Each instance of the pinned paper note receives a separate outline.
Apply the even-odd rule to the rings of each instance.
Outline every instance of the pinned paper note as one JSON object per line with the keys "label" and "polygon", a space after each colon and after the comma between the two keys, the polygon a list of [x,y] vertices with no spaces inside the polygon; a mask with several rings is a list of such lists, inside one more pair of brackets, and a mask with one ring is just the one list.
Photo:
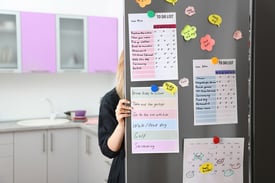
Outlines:
{"label": "pinned paper note", "polygon": [[211,38],[212,37],[208,34],[205,35],[205,36],[200,39],[201,47],[202,50],[211,51],[212,51],[213,47],[215,44],[215,40]]}
{"label": "pinned paper note", "polygon": [[196,14],[195,9],[193,6],[188,6],[185,10],[185,14],[189,16],[192,16]]}
{"label": "pinned paper note", "polygon": [[178,0],[166,0],[166,2],[171,3],[173,5],[175,5],[176,4]]}
{"label": "pinned paper note", "polygon": [[197,28],[194,26],[189,25],[185,25],[185,27],[181,30],[181,34],[187,42],[188,41],[191,39],[195,39],[197,37],[197,33],[196,32]]}
{"label": "pinned paper note", "polygon": [[144,8],[146,6],[151,4],[151,0],[136,0],[136,3],[138,3],[140,7]]}
{"label": "pinned paper note", "polygon": [[177,87],[174,83],[170,82],[164,82],[163,85],[164,90],[173,95],[177,92]]}
{"label": "pinned paper note", "polygon": [[183,174],[183,183],[205,183],[236,182],[243,182],[243,170],[244,138],[222,138],[222,143],[213,143],[211,138],[196,138],[192,139],[190,138],[188,139],[184,139]]}
{"label": "pinned paper note", "polygon": [[209,14],[208,20],[210,23],[219,27],[220,27],[220,26],[222,22],[222,17],[220,15],[216,14],[211,14],[210,16]]}
{"label": "pinned paper note", "polygon": [[152,92],[149,87],[131,87],[131,104],[133,108],[131,116],[131,120],[132,148],[132,154],[149,153],[179,153],[179,144],[178,111],[178,98],[177,94],[171,95],[165,91],[162,87],[159,87],[157,92]]}

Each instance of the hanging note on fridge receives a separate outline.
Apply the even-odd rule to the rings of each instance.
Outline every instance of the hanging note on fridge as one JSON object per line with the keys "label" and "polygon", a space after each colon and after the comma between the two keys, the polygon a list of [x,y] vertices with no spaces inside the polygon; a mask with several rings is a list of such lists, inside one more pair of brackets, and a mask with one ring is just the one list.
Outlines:
{"label": "hanging note on fridge", "polygon": [[193,61],[193,80],[194,102],[194,125],[206,125],[229,124],[234,124],[238,122],[237,115],[237,100],[236,77],[236,59],[222,59],[218,60],[204,59],[198,59]]}
{"label": "hanging note on fridge", "polygon": [[184,139],[183,167],[183,183],[222,183],[243,183],[243,165],[244,143],[244,138],[221,138],[220,143],[214,143],[212,138],[192,138],[188,139]]}
{"label": "hanging note on fridge", "polygon": [[128,14],[129,22],[129,44],[131,72],[131,81],[163,80],[174,80],[178,79],[178,74],[177,45],[176,16],[175,12],[168,12],[163,13],[156,13],[153,17],[149,16],[145,13],[133,14]]}
{"label": "hanging note on fridge", "polygon": [[152,91],[150,87],[131,87],[131,104],[133,108],[131,117],[132,147],[132,154],[141,153],[179,153],[179,142],[178,138],[179,134],[178,127],[178,102],[177,92],[173,95],[167,92],[161,87],[156,91]]}

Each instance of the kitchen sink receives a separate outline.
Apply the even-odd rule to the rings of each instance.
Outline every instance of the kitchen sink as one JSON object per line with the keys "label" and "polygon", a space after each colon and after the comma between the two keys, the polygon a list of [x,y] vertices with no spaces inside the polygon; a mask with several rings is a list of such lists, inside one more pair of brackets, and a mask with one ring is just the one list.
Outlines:
{"label": "kitchen sink", "polygon": [[43,126],[54,125],[58,125],[66,123],[70,122],[69,121],[68,119],[50,119],[44,118],[46,119],[36,119],[22,120],[17,122],[18,125],[27,126]]}

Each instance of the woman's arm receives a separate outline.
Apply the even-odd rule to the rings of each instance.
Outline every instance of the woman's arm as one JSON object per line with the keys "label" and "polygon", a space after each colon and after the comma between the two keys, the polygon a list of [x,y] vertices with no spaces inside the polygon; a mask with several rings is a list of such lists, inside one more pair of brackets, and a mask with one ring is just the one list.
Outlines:
{"label": "woman's arm", "polygon": [[125,132],[125,118],[129,117],[131,114],[131,109],[130,102],[126,99],[120,99],[115,111],[115,115],[118,122],[118,124],[112,134],[109,138],[107,144],[110,149],[115,152],[116,152],[121,148],[121,144],[122,144]]}

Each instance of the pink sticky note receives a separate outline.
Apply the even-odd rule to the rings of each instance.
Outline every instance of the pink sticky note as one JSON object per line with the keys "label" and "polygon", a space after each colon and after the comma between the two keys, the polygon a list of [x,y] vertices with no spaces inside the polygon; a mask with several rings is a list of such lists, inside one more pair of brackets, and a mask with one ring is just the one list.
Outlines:
{"label": "pink sticky note", "polygon": [[203,37],[201,37],[200,41],[201,45],[201,49],[204,50],[208,51],[212,51],[213,47],[215,44],[215,40],[211,38],[212,37],[208,34],[207,34]]}

